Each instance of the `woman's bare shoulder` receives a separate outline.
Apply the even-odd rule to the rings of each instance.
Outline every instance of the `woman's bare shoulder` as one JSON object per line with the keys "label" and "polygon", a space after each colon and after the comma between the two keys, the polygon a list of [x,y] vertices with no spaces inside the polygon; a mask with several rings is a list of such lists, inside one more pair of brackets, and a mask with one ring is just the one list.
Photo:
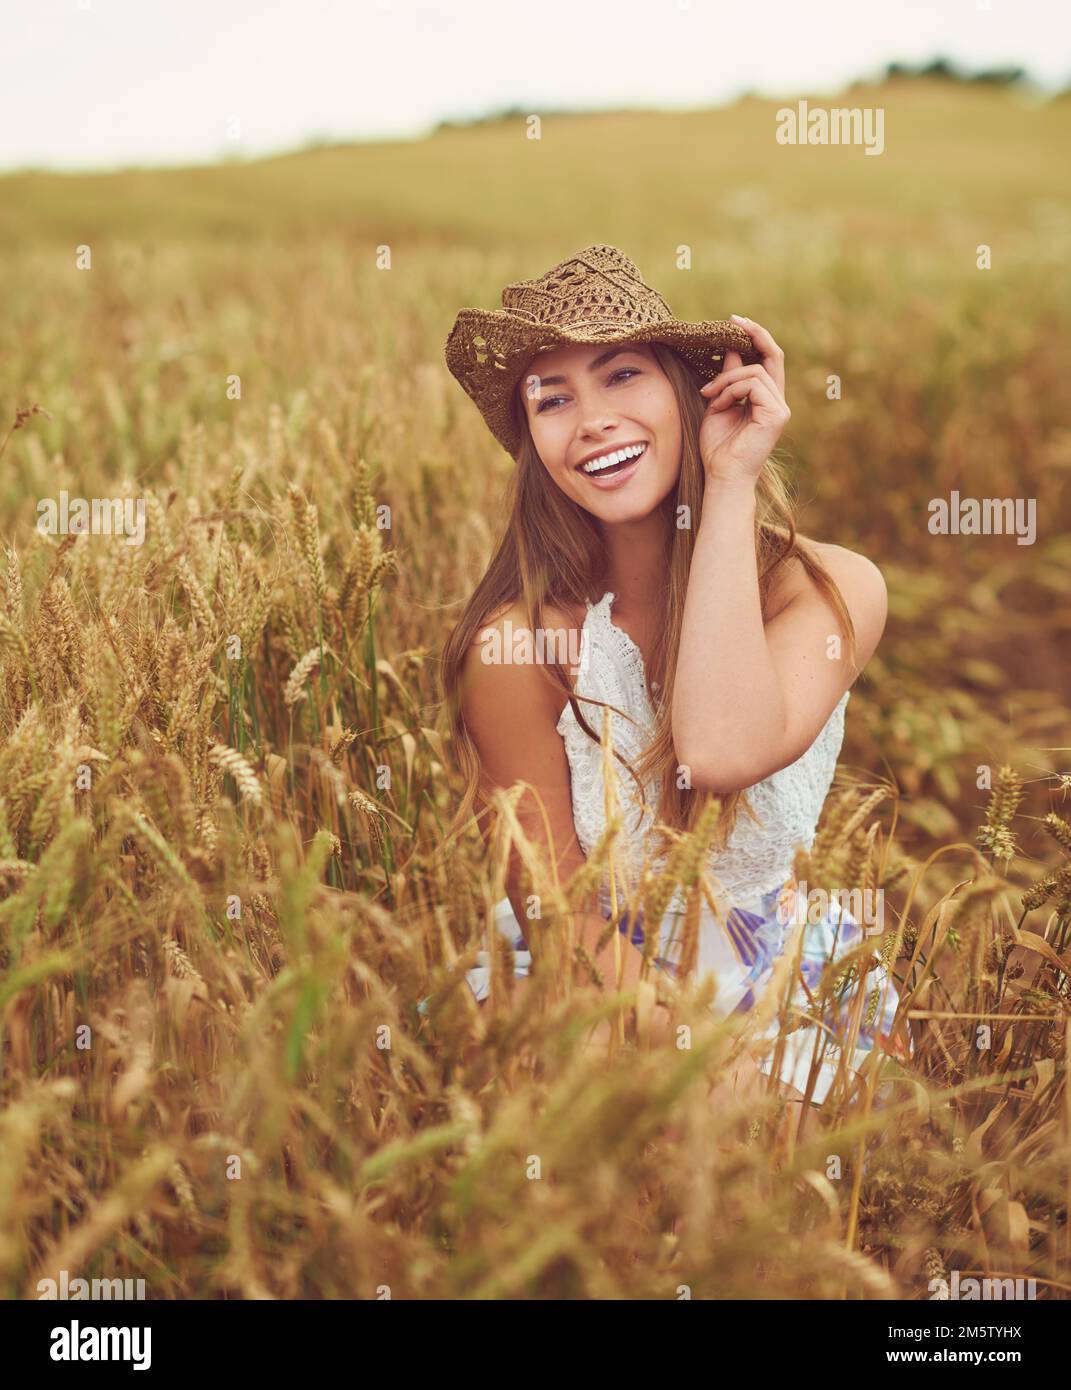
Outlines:
{"label": "woman's bare shoulder", "polygon": [[[886,583],[880,568],[864,554],[839,545],[818,542],[809,538],[797,537],[812,556],[818,560],[837,587],[849,612],[856,635],[860,669],[865,665],[881,637],[887,619],[888,599]],[[771,618],[784,609],[793,600],[818,588],[799,559],[793,556],[786,566],[776,596],[771,602]]]}
{"label": "woman's bare shoulder", "polygon": [[[522,598],[517,597],[503,603],[489,615],[481,631],[488,627],[502,627],[507,619],[512,623],[514,631],[527,624],[527,615],[524,610]],[[582,624],[582,611],[579,606],[571,607],[545,601],[543,607],[543,615],[550,625],[557,627],[575,627],[578,631]]]}
{"label": "woman's bare shoulder", "polygon": [[[547,671],[547,662],[573,647],[563,645],[557,636],[552,640],[545,632],[543,643],[537,643],[533,634],[529,649],[537,658],[517,659],[521,633],[531,626],[520,598],[500,604],[477,629],[467,651],[461,678],[463,700],[467,708],[482,712],[484,718],[502,717],[518,727],[525,717],[538,717],[556,725],[564,698]],[[567,633],[575,629],[579,641],[578,614],[562,606],[544,603],[543,628]]]}
{"label": "woman's bare shoulder", "polygon": [[[848,592],[862,591],[864,599],[885,586],[879,568],[863,554],[833,543],[824,542],[798,534],[796,538],[798,546],[822,565],[848,598]],[[771,584],[769,600],[769,618],[773,617],[798,596],[811,588],[814,583],[798,555],[794,555],[779,565]]]}

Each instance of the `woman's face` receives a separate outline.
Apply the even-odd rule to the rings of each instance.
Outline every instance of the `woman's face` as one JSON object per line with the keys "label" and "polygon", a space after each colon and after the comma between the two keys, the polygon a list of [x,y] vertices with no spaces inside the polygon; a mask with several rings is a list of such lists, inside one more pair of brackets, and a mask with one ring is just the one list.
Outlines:
{"label": "woman's face", "polygon": [[[648,345],[595,344],[562,347],[534,355],[519,386],[533,442],[547,471],[560,489],[595,516],[607,522],[633,521],[648,516],[677,484],[681,464],[682,438],[680,413],[674,388]],[[593,458],[605,463],[608,456],[631,446],[642,446],[638,455],[609,468],[589,472],[580,465]]]}

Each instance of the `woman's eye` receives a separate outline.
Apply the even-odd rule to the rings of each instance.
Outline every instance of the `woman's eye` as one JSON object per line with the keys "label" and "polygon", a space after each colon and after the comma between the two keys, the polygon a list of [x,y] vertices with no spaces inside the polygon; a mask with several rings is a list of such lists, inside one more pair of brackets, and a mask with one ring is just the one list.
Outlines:
{"label": "woman's eye", "polygon": [[[627,377],[640,374],[639,369],[631,368],[621,368],[614,371],[609,378],[609,383],[613,383],[618,378],[623,376]],[[541,413],[546,407],[563,398],[558,395],[542,400],[537,407],[536,413]]]}

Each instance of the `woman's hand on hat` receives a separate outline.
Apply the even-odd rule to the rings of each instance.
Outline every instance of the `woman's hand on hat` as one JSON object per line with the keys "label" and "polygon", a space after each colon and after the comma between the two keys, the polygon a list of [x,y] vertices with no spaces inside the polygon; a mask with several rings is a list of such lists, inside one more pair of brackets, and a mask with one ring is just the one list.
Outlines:
{"label": "woman's hand on hat", "polygon": [[754,483],[792,414],[785,399],[784,353],[766,328],[752,320],[733,315],[749,335],[762,361],[744,366],[739,352],[727,351],[722,372],[699,390],[707,398],[707,409],[699,431],[700,450],[708,480],[735,483]]}

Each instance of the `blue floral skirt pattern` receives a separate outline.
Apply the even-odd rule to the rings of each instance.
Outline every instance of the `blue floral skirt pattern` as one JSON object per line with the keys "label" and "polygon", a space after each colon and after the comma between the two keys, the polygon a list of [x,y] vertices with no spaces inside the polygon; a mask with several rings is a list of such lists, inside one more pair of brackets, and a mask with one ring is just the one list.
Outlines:
{"label": "blue floral skirt pattern", "polygon": [[[775,964],[792,940],[798,901],[795,882],[791,880],[761,896],[761,913],[734,905],[721,921],[704,903],[700,925],[700,937],[717,950],[717,964],[706,961],[718,980],[718,992],[710,1008],[719,1016],[747,1014],[761,996]],[[805,1093],[813,1060],[817,1071],[811,1099],[820,1104],[826,1097],[840,1064],[840,1045],[828,1029],[847,1039],[858,1007],[859,980],[846,981],[825,1004],[822,1016],[825,1029],[807,1021],[784,1035],[780,1079]],[[863,942],[865,930],[845,908],[832,899],[820,919],[804,923],[801,958],[790,1005],[817,1018],[817,992],[826,967]],[[893,1028],[900,997],[887,967],[878,962],[868,969],[853,1056],[847,1060],[848,1070],[857,1071],[874,1051],[906,1061],[911,1048]],[[527,942],[507,898],[496,906],[496,928],[510,940],[514,954],[516,976],[530,974],[531,957]],[[680,943],[683,915],[671,912],[662,920],[660,952],[652,963],[675,978],[677,971],[671,946]],[[467,972],[467,981],[477,1001],[487,997],[491,965],[486,951],[480,951],[477,966]],[[641,912],[620,922],[618,930],[639,948],[645,943]],[[770,1042],[768,1053],[759,1063],[763,1071],[771,1073],[773,1045],[781,1028],[777,1015],[761,1036]],[[426,998],[417,1007],[424,1014],[429,1002]],[[700,948],[700,974],[705,970]]]}
{"label": "blue floral skirt pattern", "polygon": [[[761,913],[734,905],[721,923],[704,905],[701,931],[723,931],[739,964],[735,973],[726,969],[712,1007],[716,1013],[747,1014],[762,995],[777,962],[792,943],[798,911],[803,924],[798,967],[790,1003],[789,1022],[797,1011],[812,1019],[821,1018],[823,1026],[806,1021],[784,1034],[779,1078],[805,1094],[813,1066],[816,1073],[810,1098],[820,1104],[827,1096],[842,1062],[841,1040],[851,1039],[853,1019],[858,1018],[851,1056],[845,1060],[848,1071],[857,1073],[874,1051],[906,1062],[910,1056],[910,1045],[894,1027],[900,999],[893,976],[877,958],[871,960],[862,986],[847,970],[829,991],[829,966],[862,944],[867,931],[837,900],[829,898],[823,912],[814,921],[798,894],[796,882],[791,879],[761,896]],[[759,1066],[768,1074],[773,1070],[772,1052],[782,1024],[776,1015],[762,1035],[770,1045]],[[823,1004],[818,997],[824,975],[828,991]],[[630,939],[642,945],[642,930],[638,929]],[[662,937],[666,941],[667,927],[663,922]]]}

